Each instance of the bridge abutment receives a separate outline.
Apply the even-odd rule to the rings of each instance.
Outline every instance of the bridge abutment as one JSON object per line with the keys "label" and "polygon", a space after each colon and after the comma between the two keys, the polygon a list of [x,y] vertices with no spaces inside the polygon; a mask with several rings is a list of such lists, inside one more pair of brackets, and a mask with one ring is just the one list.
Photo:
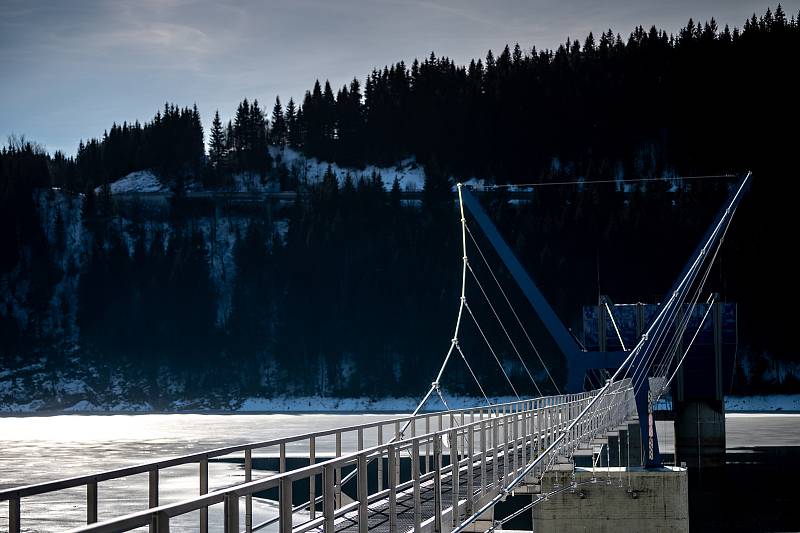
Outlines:
{"label": "bridge abutment", "polygon": [[545,477],[543,491],[549,492],[562,487],[562,491],[552,495],[533,507],[533,531],[539,533],[563,533],[593,531],[600,532],[634,531],[641,532],[689,532],[688,478],[686,469],[671,467],[656,469],[609,467],[599,469],[576,467],[574,474],[575,487],[571,475],[554,473]]}

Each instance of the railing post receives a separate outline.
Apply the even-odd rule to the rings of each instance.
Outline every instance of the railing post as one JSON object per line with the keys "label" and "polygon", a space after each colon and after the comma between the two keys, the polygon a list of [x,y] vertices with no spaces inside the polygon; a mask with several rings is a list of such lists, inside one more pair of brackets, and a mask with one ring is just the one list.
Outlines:
{"label": "railing post", "polygon": [[[237,494],[230,493],[224,495],[224,533],[239,533],[239,498]],[[290,496],[290,508],[291,506],[291,494]],[[288,532],[291,533],[291,526]],[[290,516],[290,523],[291,521],[291,514]]]}
{"label": "railing post", "polygon": [[149,471],[149,488],[148,492],[149,498],[149,508],[158,507],[159,493],[159,470],[155,468]]}
{"label": "railing post", "polygon": [[[309,516],[312,520],[316,518],[316,475],[311,475],[309,483]],[[309,465],[314,465],[316,461],[315,442],[315,437],[311,436],[309,440]]]}
{"label": "railing post", "polygon": [[293,508],[292,479],[287,476],[280,479],[279,490],[279,533],[291,533],[293,524]]}
{"label": "railing post", "polygon": [[9,512],[9,533],[20,533],[21,529],[21,518],[20,499],[17,497],[8,500]]}
{"label": "railing post", "polygon": [[[246,533],[252,533],[252,520],[253,516],[252,511],[252,495],[248,493],[245,497],[245,529]],[[252,450],[248,448],[245,451],[245,482],[249,482],[252,481]]]}
{"label": "railing post", "polygon": [[[148,496],[148,504],[149,508],[153,508],[158,507],[159,491],[159,471],[157,467],[149,471]],[[157,533],[158,529],[158,525],[156,519],[156,515],[153,515],[149,529],[150,533]]]}
{"label": "railing post", "polygon": [[[335,471],[335,507],[338,508],[342,505],[341,495],[342,489],[341,485],[342,481],[342,476],[341,467],[337,467]],[[335,454],[337,458],[342,456],[342,444],[341,431],[337,431],[335,435]]]}
{"label": "railing post", "polygon": [[543,431],[543,420],[542,401],[537,399],[536,404],[536,422],[535,426],[536,432],[536,451],[538,456],[540,450],[543,449],[544,444],[543,439],[544,438]]}
{"label": "railing post", "polygon": [[396,468],[397,458],[396,449],[394,444],[389,444],[387,449],[389,477],[388,480],[389,500],[388,505],[389,533],[396,533],[397,529],[396,490],[398,483],[398,479],[396,476]]}
{"label": "railing post", "polygon": [[519,469],[519,449],[518,451],[519,443],[519,434],[518,429],[519,419],[519,415],[516,413],[512,415],[512,435],[513,465],[513,472],[515,477]]}
{"label": "railing post", "polygon": [[442,489],[441,477],[442,463],[442,443],[440,434],[436,434],[434,438],[433,450],[434,456],[434,533],[442,533]]}
{"label": "railing post", "polygon": [[335,468],[331,465],[325,465],[323,472],[323,487],[322,491],[323,499],[323,533],[334,533],[335,529],[334,521],[335,489]]}
{"label": "railing post", "polygon": [[152,514],[150,520],[150,529],[157,533],[169,533],[169,516],[164,512],[158,512]]}
{"label": "railing post", "polygon": [[98,488],[97,481],[95,480],[87,483],[87,525],[90,524],[96,523],[98,519]]}
{"label": "railing post", "polygon": [[481,482],[480,492],[482,496],[485,493],[486,489],[486,478],[487,474],[486,461],[487,446],[486,431],[486,421],[481,417],[479,426],[480,428],[480,444],[481,454],[480,475]]}
{"label": "railing post", "polygon": [[368,533],[368,482],[367,461],[366,454],[362,453],[357,456],[357,487],[358,509],[358,529],[359,533]]}
{"label": "railing post", "polygon": [[[427,474],[430,470],[430,445],[427,439],[425,445],[424,471]],[[430,433],[430,415],[425,415],[425,433],[426,435]]]}
{"label": "railing post", "polygon": [[508,415],[503,417],[503,458],[504,456],[503,465],[503,486],[505,483],[505,481],[509,474],[509,470],[511,467],[508,450],[509,436],[508,426],[509,424]]}
{"label": "railing post", "polygon": [[285,442],[281,442],[279,446],[279,473],[286,473],[286,446]]}
{"label": "railing post", "polygon": [[[396,483],[399,483],[400,475],[400,468],[399,461],[395,461],[394,473],[395,477]],[[400,425],[399,421],[395,421],[395,440],[399,442],[400,440]]]}
{"label": "railing post", "polygon": [[495,416],[492,420],[492,440],[493,448],[492,446],[493,460],[492,464],[493,474],[493,484],[502,479],[498,462],[499,428],[500,418]]}
{"label": "railing post", "polygon": [[450,445],[451,486],[452,504],[452,510],[451,515],[453,528],[459,524],[459,493],[460,475],[458,447],[458,435],[456,429],[450,429],[449,435]]}
{"label": "railing post", "polygon": [[[381,450],[378,455],[377,462],[377,490],[382,492],[383,488],[383,453]],[[383,426],[378,424],[377,433],[377,443],[379,446],[383,444]]]}
{"label": "railing post", "polygon": [[[201,460],[199,464],[199,491],[200,495],[208,494],[208,458],[206,457]],[[200,533],[208,533],[208,507],[205,506],[200,509]]]}
{"label": "railing post", "polygon": [[420,473],[419,442],[416,438],[412,443],[412,465],[411,469],[413,482],[413,515],[414,533],[419,532],[421,528],[421,505],[420,482]]}
{"label": "railing post", "polygon": [[474,427],[471,423],[468,428],[467,451],[468,458],[467,465],[467,496],[466,513],[468,517],[473,513],[474,490]]}

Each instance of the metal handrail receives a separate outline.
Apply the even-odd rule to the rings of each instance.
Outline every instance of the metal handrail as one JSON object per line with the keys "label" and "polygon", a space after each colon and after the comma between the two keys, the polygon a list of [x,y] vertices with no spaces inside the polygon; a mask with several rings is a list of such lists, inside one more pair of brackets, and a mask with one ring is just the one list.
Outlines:
{"label": "metal handrail", "polygon": [[[158,508],[159,484],[159,472],[163,469],[186,464],[199,463],[201,468],[200,479],[200,491],[202,495],[208,494],[208,461],[213,458],[225,456],[239,452],[245,452],[246,481],[251,481],[252,451],[279,445],[282,471],[286,455],[286,445],[306,441],[310,442],[309,457],[312,462],[315,458],[313,444],[316,438],[336,436],[337,447],[336,454],[340,455],[341,435],[355,432],[359,433],[359,449],[363,448],[361,438],[365,429],[378,428],[378,438],[381,443],[382,427],[394,424],[396,433],[400,424],[420,421],[426,419],[426,429],[431,418],[438,418],[440,427],[445,416],[453,420],[457,416],[463,417],[468,414],[515,411],[532,400],[517,400],[508,402],[444,411],[431,412],[318,431],[309,432],[297,435],[219,448],[140,464],[57,480],[9,488],[0,491],[0,502],[8,500],[8,529],[10,533],[18,533],[21,529],[21,498],[50,493],[75,487],[86,486],[87,524],[97,523],[98,497],[98,483],[139,474],[149,473],[149,508],[143,512],[148,513],[151,509]],[[207,532],[207,511],[201,511],[201,532]],[[252,497],[248,496],[247,504],[248,516],[251,516]],[[537,399],[541,401],[552,401],[561,396],[550,396]],[[248,531],[252,531],[252,525],[248,519]],[[402,432],[395,435],[402,438]],[[340,487],[343,480],[337,480]]]}
{"label": "metal handrail", "polygon": [[499,404],[418,414],[414,417],[407,416],[348,426],[261,441],[230,446],[164,459],[73,477],[21,486],[0,490],[0,502],[16,498],[28,497],[85,485],[88,483],[105,481],[149,472],[155,469],[159,470],[180,465],[194,463],[204,460],[244,451],[270,447],[318,438],[372,428],[412,420],[419,420],[431,417],[464,413],[482,409],[495,409],[517,405],[530,400],[519,400]]}
{"label": "metal handrail", "polygon": [[[535,439],[542,439],[542,422],[546,424],[545,431],[557,430],[567,422],[561,411],[556,426],[551,426],[552,421],[541,417],[548,409],[561,408],[587,402],[594,397],[594,392],[548,398],[561,400],[538,408],[534,407],[540,399],[509,403],[522,405],[522,409],[502,414],[497,414],[461,425],[411,437],[395,443],[384,443],[311,465],[213,492],[206,495],[171,504],[145,510],[99,524],[85,526],[71,531],[84,532],[126,531],[136,527],[157,524],[161,521],[168,525],[169,518],[204,508],[222,502],[226,505],[226,532],[238,531],[238,498],[280,486],[281,494],[279,505],[282,530],[285,531],[286,517],[294,513],[290,499],[286,502],[283,492],[288,489],[291,493],[291,483],[322,475],[324,479],[337,469],[356,463],[359,470],[369,456],[382,456],[391,450],[395,453],[410,447],[419,449],[420,445],[434,443],[435,454],[441,454],[441,438],[447,434],[462,437],[468,434],[474,439],[474,429],[478,427],[486,434],[503,423],[506,429],[510,420],[516,424],[530,420],[532,432],[534,416],[539,423],[539,434],[524,434],[519,438],[515,435],[513,442],[500,442],[493,440],[493,447],[471,455],[436,471],[437,476],[453,471],[454,463],[460,471],[463,462],[482,456],[485,460],[488,453],[497,454],[497,447],[502,447],[505,455],[508,445],[518,449],[520,438],[526,446]],[[394,487],[370,495],[365,493],[363,499],[335,510],[326,517],[309,519],[300,529],[308,529],[321,525],[324,520],[332,520],[377,500],[388,491],[408,489],[409,481],[398,483],[396,479]],[[609,395],[609,400],[596,408],[597,417],[605,419],[612,409],[623,406],[629,394],[623,396],[621,403],[612,399],[625,389]],[[606,428],[598,421],[591,421],[591,427],[588,431],[575,434],[575,439],[584,439]],[[412,483],[417,491],[421,480],[419,476]],[[473,417],[477,409],[465,409],[464,412],[472,411]],[[545,458],[539,455],[535,462]],[[493,421],[490,428],[486,421]],[[450,446],[458,447],[457,441]],[[617,422],[612,419],[605,424]],[[230,517],[236,515],[235,523]],[[626,414],[621,411],[617,417]],[[504,468],[512,468],[509,463]]]}

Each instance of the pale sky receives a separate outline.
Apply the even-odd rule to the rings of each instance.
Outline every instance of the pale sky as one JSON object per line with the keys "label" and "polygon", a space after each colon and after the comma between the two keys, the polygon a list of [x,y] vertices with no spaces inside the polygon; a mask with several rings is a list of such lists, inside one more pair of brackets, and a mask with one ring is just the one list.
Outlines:
{"label": "pale sky", "polygon": [[[329,79],[335,90],[356,76],[362,81],[371,70],[391,63],[427,57],[432,51],[464,63],[518,41],[523,48],[554,48],[568,37],[582,41],[590,30],[596,34],[610,28],[626,37],[639,24],[676,32],[691,18],[702,21],[715,17],[719,25],[741,26],[747,17],[778,5],[765,1],[721,0],[610,0],[606,2],[553,0],[497,0],[480,2],[467,0],[275,0],[228,2],[221,0],[0,0],[0,142],[10,133],[23,134],[52,151],[59,149],[74,155],[79,139],[100,135],[115,121],[148,121],[167,100],[183,107],[197,102],[207,129],[215,109],[227,120],[242,97],[256,98],[270,111],[278,93],[284,105],[291,95],[298,102],[316,79]],[[782,2],[788,17],[800,9],[800,0]]]}

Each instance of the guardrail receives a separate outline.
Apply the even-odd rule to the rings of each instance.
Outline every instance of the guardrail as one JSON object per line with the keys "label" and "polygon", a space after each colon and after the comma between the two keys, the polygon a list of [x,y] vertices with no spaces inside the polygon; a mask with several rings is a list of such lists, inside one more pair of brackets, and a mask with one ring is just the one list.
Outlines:
{"label": "guardrail", "polygon": [[[208,531],[208,507],[222,502],[226,533],[239,532],[240,499],[245,498],[245,532],[255,531],[277,521],[282,533],[308,531],[321,528],[326,532],[333,532],[334,523],[349,513],[356,514],[360,531],[366,531],[368,505],[387,500],[390,529],[397,524],[397,496],[405,491],[414,498],[414,522],[417,529],[427,524],[441,531],[441,520],[449,513],[454,526],[462,510],[470,513],[476,500],[491,491],[497,491],[532,461],[539,465],[532,473],[540,476],[559,455],[567,455],[582,442],[589,442],[599,433],[618,423],[631,412],[632,394],[629,388],[619,387],[608,393],[556,448],[542,454],[570,424],[595,395],[596,391],[572,395],[553,396],[483,407],[417,415],[235,446],[94,474],[0,491],[0,500],[9,500],[9,532],[20,532],[20,498],[83,485],[87,487],[87,526],[72,530],[76,532],[118,532],[148,526],[151,532],[162,533],[169,530],[170,518],[200,510],[200,531]],[[97,482],[150,472],[150,508],[97,524]],[[171,504],[158,506],[158,473],[161,469],[194,462],[200,463],[200,496]],[[208,493],[208,459],[243,451],[245,455],[245,483]],[[256,525],[252,525],[252,495],[275,488],[279,491],[278,517]],[[252,450],[279,446],[279,474],[252,481]],[[286,443],[308,440],[310,465],[286,472]],[[336,457],[319,463],[315,459],[315,439],[332,435],[336,438]],[[342,471],[350,468],[356,473],[356,501],[344,505],[342,497]],[[434,514],[424,519],[419,502],[421,487],[432,484],[434,491]],[[294,507],[292,501],[293,485],[308,483],[310,498],[306,504]],[[345,455],[341,453],[342,433],[357,432],[358,451]],[[473,487],[474,475],[467,476],[467,492],[460,496],[458,479],[461,471],[480,471],[480,487]],[[377,458],[378,462],[376,491],[370,495],[367,464]],[[452,479],[453,502],[446,509],[441,497],[442,481]],[[400,480],[400,453],[409,454],[412,466],[409,479]],[[364,432],[375,428],[378,445],[364,449]],[[383,428],[393,424],[396,439],[382,444]],[[388,460],[388,487],[383,487],[383,458]],[[408,436],[399,439],[401,424],[410,420]],[[417,437],[416,425],[424,420],[425,432]],[[488,479],[486,474],[489,464],[498,479]],[[449,442],[449,465],[444,462],[444,450]],[[322,490],[318,498],[314,492],[319,478]],[[431,420],[439,427],[431,432]],[[449,418],[449,427],[444,426],[444,417]],[[320,502],[322,515],[317,517]]]}
{"label": "guardrail", "polygon": [[[21,502],[23,498],[51,493],[75,487],[86,486],[86,521],[88,525],[98,521],[98,483],[145,473],[149,474],[148,491],[148,508],[159,507],[159,471],[172,467],[195,463],[199,465],[199,477],[198,486],[200,495],[208,493],[208,463],[211,459],[244,452],[245,480],[252,481],[252,451],[278,447],[279,471],[286,471],[286,445],[306,441],[308,445],[308,460],[314,464],[316,457],[315,443],[318,438],[335,437],[335,456],[342,456],[342,436],[352,433],[356,434],[358,450],[363,448],[364,432],[371,429],[376,429],[378,443],[383,442],[385,426],[394,426],[394,437],[399,436],[401,424],[412,420],[409,430],[414,432],[418,423],[424,423],[426,432],[430,431],[431,421],[437,422],[441,430],[444,416],[462,418],[466,415],[477,411],[477,408],[418,414],[415,418],[409,416],[307,433],[299,435],[225,447],[104,471],[46,482],[0,490],[0,502],[7,501],[9,510],[8,523],[9,533],[19,533],[21,529]],[[522,402],[518,401],[492,405],[491,409],[508,410],[516,409]],[[208,533],[207,511],[201,511],[200,524],[200,533]],[[251,516],[252,499],[248,497],[246,502],[247,516]],[[491,408],[485,405],[483,411]]]}

